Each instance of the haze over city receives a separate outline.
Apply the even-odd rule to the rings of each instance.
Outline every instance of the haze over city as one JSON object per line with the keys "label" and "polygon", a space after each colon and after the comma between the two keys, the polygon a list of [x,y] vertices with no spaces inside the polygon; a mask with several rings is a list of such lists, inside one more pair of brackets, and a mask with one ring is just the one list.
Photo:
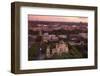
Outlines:
{"label": "haze over city", "polygon": [[61,16],[49,16],[43,15],[45,16],[39,15],[28,15],[28,20],[31,21],[51,21],[64,22],[82,22],[87,23],[88,22],[88,18],[86,17],[75,17]]}

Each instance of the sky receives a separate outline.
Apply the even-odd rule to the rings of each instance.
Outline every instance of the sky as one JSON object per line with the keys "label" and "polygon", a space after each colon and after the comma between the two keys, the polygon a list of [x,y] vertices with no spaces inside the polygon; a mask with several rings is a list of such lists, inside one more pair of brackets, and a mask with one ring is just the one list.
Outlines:
{"label": "sky", "polygon": [[74,17],[64,16],[53,16],[47,15],[49,16],[45,15],[28,15],[28,20],[31,21],[53,21],[57,22],[55,21],[62,22],[86,22],[87,23],[88,22],[88,18],[86,17],[76,17],[72,16]]}

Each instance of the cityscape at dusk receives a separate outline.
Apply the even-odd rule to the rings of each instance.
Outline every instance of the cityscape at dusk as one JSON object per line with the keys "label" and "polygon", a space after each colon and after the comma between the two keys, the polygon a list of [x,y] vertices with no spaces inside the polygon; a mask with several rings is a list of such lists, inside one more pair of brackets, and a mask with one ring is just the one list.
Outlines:
{"label": "cityscape at dusk", "polygon": [[71,59],[84,58],[88,58],[88,47],[87,49],[88,43],[88,39],[87,41],[88,35],[88,18],[86,17],[71,17],[73,16],[69,17],[65,16],[66,17],[60,16],[51,16],[35,15],[30,15],[29,13],[28,18],[28,60],[46,60],[50,59],[48,60],[55,59]]}

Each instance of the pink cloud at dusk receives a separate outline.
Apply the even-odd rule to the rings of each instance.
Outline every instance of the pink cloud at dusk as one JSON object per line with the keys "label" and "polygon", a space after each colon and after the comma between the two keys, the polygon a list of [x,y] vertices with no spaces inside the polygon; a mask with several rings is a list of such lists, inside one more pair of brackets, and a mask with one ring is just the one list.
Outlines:
{"label": "pink cloud at dusk", "polygon": [[28,15],[28,20],[31,21],[49,21],[53,22],[51,21],[60,22],[86,22],[87,23],[88,22],[88,18],[86,17],[73,17],[75,16],[71,17],[67,16],[66,17],[62,16],[51,16],[47,15],[49,16],[45,15],[47,16],[43,15]]}

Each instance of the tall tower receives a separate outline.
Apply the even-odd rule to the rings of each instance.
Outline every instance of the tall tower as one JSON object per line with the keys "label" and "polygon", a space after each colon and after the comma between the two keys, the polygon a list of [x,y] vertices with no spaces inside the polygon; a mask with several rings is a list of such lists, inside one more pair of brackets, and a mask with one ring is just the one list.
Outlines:
{"label": "tall tower", "polygon": [[42,36],[42,31],[40,29],[39,34],[39,36]]}

